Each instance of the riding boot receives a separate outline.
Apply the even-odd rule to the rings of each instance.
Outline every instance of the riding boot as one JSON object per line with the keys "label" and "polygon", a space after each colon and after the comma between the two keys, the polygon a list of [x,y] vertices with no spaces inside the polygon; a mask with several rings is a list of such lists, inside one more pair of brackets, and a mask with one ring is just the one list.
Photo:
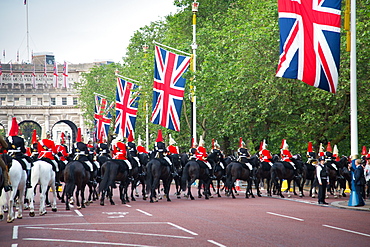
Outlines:
{"label": "riding boot", "polygon": [[31,170],[29,169],[26,170],[27,177],[26,184],[26,188],[32,188],[30,180],[31,180]]}
{"label": "riding boot", "polygon": [[101,169],[99,168],[98,167],[97,172],[96,180],[99,184],[101,181]]}
{"label": "riding boot", "polygon": [[139,176],[145,176],[146,175],[144,171],[143,173],[143,170],[142,166],[139,166],[138,168]]}
{"label": "riding boot", "polygon": [[128,180],[130,181],[134,181],[134,178],[132,176],[132,169],[129,169]]}
{"label": "riding boot", "polygon": [[95,172],[91,171],[90,172],[90,181],[88,181],[92,184],[90,185],[95,185],[96,183],[94,180],[94,174],[93,173]]}
{"label": "riding boot", "polygon": [[178,176],[178,174],[175,170],[173,166],[173,163],[171,166],[171,170],[172,176],[173,178],[177,176]]}
{"label": "riding boot", "polygon": [[59,177],[59,172],[56,172],[55,175],[55,186],[58,187],[62,185],[60,182]]}
{"label": "riding boot", "polygon": [[4,176],[4,188],[5,192],[7,192],[11,190],[12,190],[12,188],[10,184],[9,183],[9,176],[8,172],[3,172]]}
{"label": "riding boot", "polygon": [[214,174],[213,169],[209,169],[209,175],[210,179],[215,180],[213,179],[217,179],[216,178]]}

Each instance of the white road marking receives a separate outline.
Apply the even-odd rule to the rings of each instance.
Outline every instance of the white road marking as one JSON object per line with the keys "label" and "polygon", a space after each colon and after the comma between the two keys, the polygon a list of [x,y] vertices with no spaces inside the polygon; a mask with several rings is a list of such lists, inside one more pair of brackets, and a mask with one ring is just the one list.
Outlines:
{"label": "white road marking", "polygon": [[266,212],[269,214],[282,217],[288,218],[299,221],[305,221],[302,219],[298,218],[284,215],[270,212]]}
{"label": "white road marking", "polygon": [[198,234],[184,228],[172,223],[168,222],[166,223],[177,228],[191,234],[192,235],[198,235]]}
{"label": "white road marking", "polygon": [[138,209],[135,209],[138,211],[148,216],[153,216],[153,215],[142,210]]}
{"label": "white road marking", "polygon": [[122,243],[104,242],[88,241],[72,240],[54,239],[50,239],[32,238],[25,238],[22,240],[29,241],[42,241],[57,242],[76,243],[82,243],[104,245],[124,246],[128,246],[143,247],[152,247],[154,246],[144,245],[126,244]]}
{"label": "white road marking", "polygon": [[127,204],[124,206],[128,207],[132,207],[133,206]]}
{"label": "white road marking", "polygon": [[14,226],[13,229],[13,234],[12,239],[18,239],[18,226]]}
{"label": "white road marking", "polygon": [[370,237],[370,234],[367,234],[355,231],[345,229],[341,228],[328,225],[324,225],[322,226],[330,228],[343,231],[356,234],[368,237]]}
{"label": "white road marking", "polygon": [[78,216],[83,217],[83,214],[78,210],[74,210]]}
{"label": "white road marking", "polygon": [[17,244],[12,244],[11,247],[17,247],[19,245]]}
{"label": "white road marking", "polygon": [[226,247],[226,246],[216,242],[212,240],[206,240],[209,242],[215,245],[222,247]]}
{"label": "white road marking", "polygon": [[150,233],[130,232],[120,231],[106,230],[86,229],[78,229],[64,228],[60,228],[40,227],[26,227],[24,228],[33,229],[42,229],[53,230],[70,231],[89,232],[100,232],[109,233],[126,234],[152,236],[166,237],[171,238],[190,239],[194,239],[193,237],[179,236],[174,235],[154,234]]}

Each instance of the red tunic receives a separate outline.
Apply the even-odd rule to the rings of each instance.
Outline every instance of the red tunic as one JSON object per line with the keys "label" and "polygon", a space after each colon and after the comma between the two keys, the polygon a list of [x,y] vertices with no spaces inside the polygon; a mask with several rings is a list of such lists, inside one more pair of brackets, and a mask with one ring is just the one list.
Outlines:
{"label": "red tunic", "polygon": [[282,150],[281,153],[282,160],[288,162],[293,162],[289,159],[293,157],[289,150]]}
{"label": "red tunic", "polygon": [[261,156],[261,161],[266,162],[271,162],[272,157],[270,151],[266,149],[264,149],[260,152]]}
{"label": "red tunic", "polygon": [[205,148],[200,146],[196,149],[195,155],[197,159],[202,161],[206,161],[207,153]]}
{"label": "red tunic", "polygon": [[61,145],[56,145],[56,153],[61,153],[62,155],[61,157],[60,155],[60,160],[62,161],[66,161],[66,158],[68,155],[67,151],[65,146]]}
{"label": "red tunic", "polygon": [[175,146],[171,145],[169,146],[168,147],[168,151],[172,154],[178,154],[179,152],[178,153],[178,148]]}
{"label": "red tunic", "polygon": [[56,149],[55,144],[52,140],[46,139],[42,139],[44,140],[39,141],[38,150],[39,154],[38,158],[48,158],[51,160],[55,160],[54,154],[56,154]]}

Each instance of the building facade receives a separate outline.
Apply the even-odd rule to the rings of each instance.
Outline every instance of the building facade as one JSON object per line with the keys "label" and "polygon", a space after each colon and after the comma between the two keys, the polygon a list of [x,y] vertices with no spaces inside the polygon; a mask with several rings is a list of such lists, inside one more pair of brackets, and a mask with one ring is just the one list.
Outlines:
{"label": "building facade", "polygon": [[[56,70],[50,62],[50,55],[34,56],[32,64],[1,64],[0,79],[0,133],[7,136],[13,117],[16,117],[21,131],[20,135],[24,137],[26,142],[29,143],[33,129],[36,129],[39,138],[45,138],[49,133],[52,140],[59,144],[61,132],[64,132],[67,138],[67,143],[71,144],[75,141],[78,127],[80,127],[86,143],[90,138],[90,130],[86,128],[82,110],[78,107],[79,96],[74,86],[76,82],[81,82],[82,77],[82,73],[87,72],[96,64],[92,63],[86,64],[69,64],[67,80],[69,85],[69,88],[63,86],[63,69],[64,65],[57,65]],[[54,88],[53,81],[56,77],[59,85]]]}

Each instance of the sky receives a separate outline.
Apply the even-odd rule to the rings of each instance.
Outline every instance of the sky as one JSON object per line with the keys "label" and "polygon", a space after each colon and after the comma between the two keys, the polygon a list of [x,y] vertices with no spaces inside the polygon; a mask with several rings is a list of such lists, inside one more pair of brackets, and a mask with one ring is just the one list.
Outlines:
{"label": "sky", "polygon": [[[160,20],[171,13],[175,14],[179,8],[173,5],[173,0],[27,0],[28,4],[29,50],[35,54],[40,53],[53,53],[57,62],[61,64],[65,61],[75,64],[82,63],[89,63],[97,61],[107,61],[122,62],[122,58],[125,54],[130,39],[136,31],[154,21]],[[17,62],[17,51],[19,51],[19,62],[30,60],[31,54],[27,55],[27,8],[23,0],[0,0],[0,47],[1,51],[0,58],[2,63]],[[5,60],[2,54],[5,49]]]}

